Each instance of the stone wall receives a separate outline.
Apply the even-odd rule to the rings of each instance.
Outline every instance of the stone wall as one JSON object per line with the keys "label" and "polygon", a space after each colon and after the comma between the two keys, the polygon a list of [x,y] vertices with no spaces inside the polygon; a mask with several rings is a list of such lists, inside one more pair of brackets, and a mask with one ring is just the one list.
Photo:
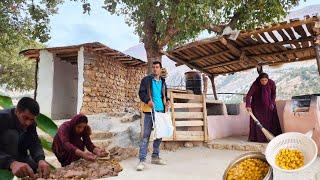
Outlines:
{"label": "stone wall", "polygon": [[80,112],[87,114],[106,113],[116,113],[123,112],[125,108],[133,108],[139,111],[139,103],[138,90],[140,83],[141,79],[145,76],[147,70],[147,66],[139,67],[129,67],[122,64],[119,60],[115,60],[109,57],[100,55],[94,52],[84,51],[84,77],[83,92],[84,90],[83,104]]}

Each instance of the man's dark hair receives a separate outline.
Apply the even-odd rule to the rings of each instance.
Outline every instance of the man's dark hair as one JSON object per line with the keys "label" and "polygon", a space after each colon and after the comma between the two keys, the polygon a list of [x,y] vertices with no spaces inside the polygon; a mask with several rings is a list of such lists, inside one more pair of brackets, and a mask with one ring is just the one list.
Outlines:
{"label": "man's dark hair", "polygon": [[153,65],[159,64],[161,69],[162,67],[162,63],[159,61],[155,61],[154,60]]}
{"label": "man's dark hair", "polygon": [[17,109],[20,111],[22,111],[29,110],[33,115],[37,116],[40,112],[39,104],[33,99],[29,97],[24,97],[20,99],[17,105]]}

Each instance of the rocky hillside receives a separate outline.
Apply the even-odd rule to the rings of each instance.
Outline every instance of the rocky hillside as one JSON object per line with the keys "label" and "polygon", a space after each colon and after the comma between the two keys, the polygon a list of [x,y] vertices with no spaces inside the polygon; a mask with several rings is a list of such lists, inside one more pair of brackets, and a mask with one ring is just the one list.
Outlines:
{"label": "rocky hillside", "polygon": [[[274,68],[264,68],[264,71],[268,73],[272,79],[276,82],[277,88],[277,99],[290,99],[292,96],[297,95],[320,93],[320,77],[318,73],[316,64],[315,60],[312,60],[301,63],[294,63]],[[255,70],[252,70],[244,72],[236,73],[232,75],[225,76],[221,76],[217,78],[217,91],[225,93],[227,92],[238,93],[246,93],[249,89],[251,85],[255,80],[258,75]],[[219,95],[219,99],[220,98],[228,102],[239,102],[242,100],[242,96],[236,95]]]}

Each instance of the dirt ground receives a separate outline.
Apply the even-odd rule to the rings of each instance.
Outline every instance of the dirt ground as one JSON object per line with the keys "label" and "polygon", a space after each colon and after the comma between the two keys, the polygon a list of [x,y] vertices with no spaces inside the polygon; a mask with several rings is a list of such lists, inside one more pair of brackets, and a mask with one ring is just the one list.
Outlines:
{"label": "dirt ground", "polygon": [[[136,158],[132,158],[125,160],[120,163],[124,169],[117,177],[107,178],[111,180],[159,180],[173,180],[177,179],[188,180],[221,180],[225,169],[231,161],[239,155],[247,152],[241,151],[215,150],[202,147],[189,148],[191,149],[185,148],[172,152],[162,152],[160,156],[167,161],[168,165],[164,166],[154,165],[150,164],[150,158],[147,162],[147,167],[143,172],[138,172],[134,169],[138,161]],[[298,174],[286,174],[279,172],[274,172],[274,180],[315,180],[316,173],[320,172],[320,160],[318,157],[316,161],[312,166],[312,167]]]}

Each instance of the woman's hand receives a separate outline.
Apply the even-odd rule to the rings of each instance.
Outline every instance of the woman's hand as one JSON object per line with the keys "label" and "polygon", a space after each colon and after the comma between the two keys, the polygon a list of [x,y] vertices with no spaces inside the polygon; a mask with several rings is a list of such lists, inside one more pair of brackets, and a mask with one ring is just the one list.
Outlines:
{"label": "woman's hand", "polygon": [[95,155],[92,153],[87,151],[85,152],[84,152],[82,157],[86,160],[90,161],[94,161],[96,159],[96,155]]}
{"label": "woman's hand", "polygon": [[93,153],[98,156],[101,157],[107,156],[108,154],[104,149],[96,147],[95,149],[94,147]]}
{"label": "woman's hand", "polygon": [[94,161],[96,159],[96,155],[95,155],[92,153],[87,151],[83,151],[79,149],[77,149],[75,153],[77,155],[81,157],[86,160],[90,161]]}
{"label": "woman's hand", "polygon": [[248,113],[252,113],[252,111],[251,107],[247,107],[246,109]]}

